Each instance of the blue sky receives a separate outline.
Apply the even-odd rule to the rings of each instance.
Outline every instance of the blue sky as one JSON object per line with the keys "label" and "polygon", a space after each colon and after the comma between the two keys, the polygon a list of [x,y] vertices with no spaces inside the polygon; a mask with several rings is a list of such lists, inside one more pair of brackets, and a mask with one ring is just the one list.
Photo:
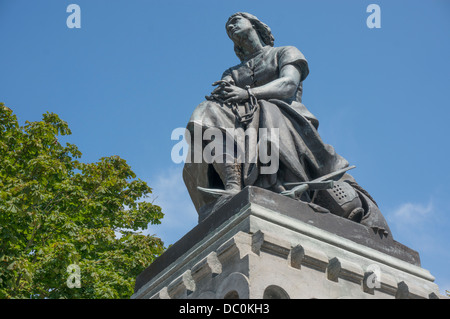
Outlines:
{"label": "blue sky", "polygon": [[[352,174],[375,198],[389,223],[395,239],[419,252],[423,266],[433,274],[442,292],[450,288],[450,241],[449,168],[450,106],[448,93],[450,88],[450,2],[443,0],[402,0],[392,1],[370,0],[268,1],[232,0],[228,1],[60,0],[0,0],[0,101],[13,109],[21,122],[37,120],[47,111],[56,113],[69,124],[73,134],[65,140],[80,147],[85,162],[93,162],[104,156],[117,155],[127,160],[136,174],[153,188],[152,200],[161,206],[166,214],[162,224],[149,229],[169,245],[179,239],[197,223],[197,216],[181,177],[182,164],[172,162],[171,149],[177,143],[170,138],[173,129],[185,126],[193,110],[212,89],[211,84],[219,78],[224,70],[238,62],[224,28],[227,19],[233,12],[244,11],[254,14],[272,28],[276,46],[293,45],[300,49],[309,61],[310,74],[304,83],[303,102],[320,121],[319,132],[326,143],[330,144],[356,168]],[[81,29],[68,29],[66,7],[73,2],[81,7]],[[366,7],[373,2],[381,7],[381,29],[368,29]]]}

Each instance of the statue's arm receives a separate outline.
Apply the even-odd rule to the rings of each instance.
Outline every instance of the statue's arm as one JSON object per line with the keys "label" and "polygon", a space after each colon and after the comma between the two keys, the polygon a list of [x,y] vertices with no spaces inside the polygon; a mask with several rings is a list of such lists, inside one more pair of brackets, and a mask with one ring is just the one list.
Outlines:
{"label": "statue's arm", "polygon": [[295,65],[291,64],[287,64],[281,68],[279,78],[262,86],[258,87],[252,88],[252,92],[257,99],[288,99],[294,95],[300,83],[301,79],[301,74],[299,69]]}
{"label": "statue's arm", "polygon": [[[253,88],[251,90],[254,96],[258,99],[287,99],[293,96],[297,89],[301,80],[301,74],[299,69],[292,64],[287,64],[281,68],[279,78],[262,86]],[[225,102],[226,103],[240,102],[248,99],[249,97],[247,90],[241,88],[229,83],[230,82],[222,80],[214,83],[213,85],[220,85],[213,91],[212,95]]]}

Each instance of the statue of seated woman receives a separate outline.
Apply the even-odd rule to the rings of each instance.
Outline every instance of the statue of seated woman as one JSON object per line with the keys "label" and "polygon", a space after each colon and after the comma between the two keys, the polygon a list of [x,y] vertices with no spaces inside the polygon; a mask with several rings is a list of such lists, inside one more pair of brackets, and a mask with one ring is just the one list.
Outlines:
{"label": "statue of seated woman", "polygon": [[[327,211],[366,225],[385,236],[389,236],[390,231],[385,220],[371,196],[345,171],[350,165],[345,159],[336,153],[333,147],[324,143],[317,130],[319,125],[317,118],[302,104],[302,82],[307,78],[309,71],[307,60],[299,50],[292,46],[274,47],[274,38],[270,28],[253,15],[239,12],[231,16],[226,23],[226,32],[234,44],[234,50],[241,63],[224,71],[221,80],[212,84],[216,87],[206,99],[196,107],[187,125],[187,129],[193,137],[195,130],[203,132],[210,128],[218,129],[226,136],[227,132],[239,130],[244,131],[261,132],[261,129],[276,130],[275,138],[270,134],[265,135],[257,133],[242,139],[231,138],[233,146],[228,145],[218,152],[214,161],[206,161],[186,163],[183,172],[184,181],[199,215],[199,221],[203,220],[246,186],[255,186],[271,190],[277,193],[285,194],[297,183],[313,181],[328,174],[341,171],[340,175],[334,176],[333,189],[308,190],[301,193],[296,199],[306,202],[317,211]],[[249,153],[250,146],[258,145],[256,153],[261,149],[261,143],[273,152],[277,152],[277,169],[271,172],[263,171],[267,166],[257,155]],[[203,139],[200,146],[194,147],[194,140],[189,140],[191,153],[196,149],[202,151],[209,145]],[[236,150],[243,150],[244,156],[238,157]]]}

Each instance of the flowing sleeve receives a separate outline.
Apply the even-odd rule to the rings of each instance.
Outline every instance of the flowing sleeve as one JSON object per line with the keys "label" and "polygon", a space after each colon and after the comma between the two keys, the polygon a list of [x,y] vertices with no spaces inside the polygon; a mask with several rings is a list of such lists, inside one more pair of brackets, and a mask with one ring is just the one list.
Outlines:
{"label": "flowing sleeve", "polygon": [[299,68],[301,75],[301,82],[308,76],[309,72],[308,64],[306,59],[302,53],[295,47],[291,46],[284,46],[286,47],[281,47],[277,55],[278,59],[278,67],[280,71],[285,65],[292,64]]}

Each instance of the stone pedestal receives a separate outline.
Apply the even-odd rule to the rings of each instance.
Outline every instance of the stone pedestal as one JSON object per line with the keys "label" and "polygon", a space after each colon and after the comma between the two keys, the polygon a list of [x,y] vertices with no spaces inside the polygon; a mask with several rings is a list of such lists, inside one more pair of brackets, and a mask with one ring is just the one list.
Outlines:
{"label": "stone pedestal", "polygon": [[432,275],[421,267],[418,253],[388,237],[381,236],[367,227],[334,215],[314,212],[308,205],[256,187],[247,187],[218,211],[199,224],[172,246],[137,277],[133,299],[164,298],[209,299],[214,298],[226,299],[315,298],[437,298],[441,297]]}

